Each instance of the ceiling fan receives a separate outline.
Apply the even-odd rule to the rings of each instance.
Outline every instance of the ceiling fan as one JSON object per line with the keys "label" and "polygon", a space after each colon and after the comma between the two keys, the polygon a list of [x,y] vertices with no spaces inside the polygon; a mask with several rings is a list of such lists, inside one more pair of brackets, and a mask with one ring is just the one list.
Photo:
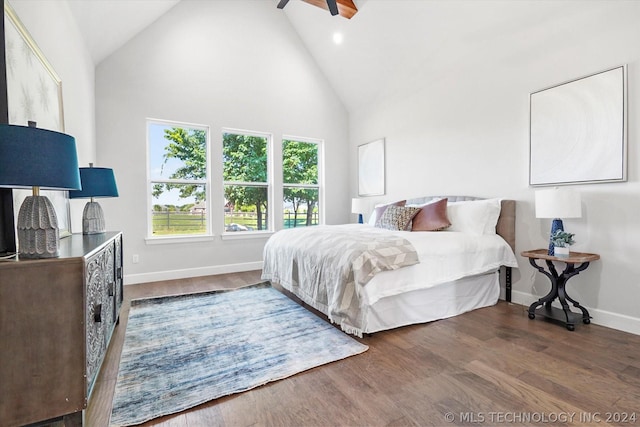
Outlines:
{"label": "ceiling fan", "polygon": [[[301,0],[305,2],[330,11],[331,15],[334,16],[339,14],[344,17],[349,19],[357,13],[357,8],[352,0]],[[276,8],[282,9],[286,6],[289,0],[280,0]]]}

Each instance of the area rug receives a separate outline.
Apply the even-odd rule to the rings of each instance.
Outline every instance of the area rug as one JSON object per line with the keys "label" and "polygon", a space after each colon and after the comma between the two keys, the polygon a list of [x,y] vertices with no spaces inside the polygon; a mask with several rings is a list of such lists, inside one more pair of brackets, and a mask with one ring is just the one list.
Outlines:
{"label": "area rug", "polygon": [[246,391],[269,382],[285,378],[306,370],[364,352],[368,348],[266,284],[233,290],[138,300],[132,301],[116,384],[110,425],[115,426],[127,426],[139,424],[158,417],[179,412],[223,396]]}

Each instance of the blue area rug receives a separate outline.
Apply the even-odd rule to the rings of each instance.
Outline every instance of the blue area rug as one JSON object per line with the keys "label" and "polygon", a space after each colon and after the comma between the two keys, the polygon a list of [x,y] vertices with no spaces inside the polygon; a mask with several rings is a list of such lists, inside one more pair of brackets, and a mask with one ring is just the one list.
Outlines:
{"label": "blue area rug", "polygon": [[132,301],[114,396],[111,426],[125,426],[138,424],[165,415],[176,413],[220,397],[248,390],[275,380],[282,379],[306,370],[364,352],[369,348],[348,336],[266,284],[236,290],[212,292]]}

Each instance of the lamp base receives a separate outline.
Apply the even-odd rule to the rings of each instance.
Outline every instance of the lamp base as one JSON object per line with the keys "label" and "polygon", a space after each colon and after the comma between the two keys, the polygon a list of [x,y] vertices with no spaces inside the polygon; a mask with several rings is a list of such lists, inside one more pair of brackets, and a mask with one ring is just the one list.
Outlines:
{"label": "lamp base", "polygon": [[363,214],[358,214],[358,222],[359,224],[363,224]]}
{"label": "lamp base", "polygon": [[564,231],[563,225],[563,221],[561,219],[557,218],[553,219],[550,233],[550,237],[548,250],[548,255],[553,256],[555,256],[555,252],[554,245],[551,239],[551,235],[552,237],[554,235],[556,231],[560,230]]}
{"label": "lamp base", "polygon": [[103,210],[102,209],[98,202],[91,201],[86,204],[83,211],[83,234],[100,234],[106,232],[106,228]]}
{"label": "lamp base", "polygon": [[57,217],[54,206],[46,196],[34,195],[25,198],[20,208],[18,216],[17,227],[19,250],[19,256],[22,258],[54,258],[59,256],[59,233]]}

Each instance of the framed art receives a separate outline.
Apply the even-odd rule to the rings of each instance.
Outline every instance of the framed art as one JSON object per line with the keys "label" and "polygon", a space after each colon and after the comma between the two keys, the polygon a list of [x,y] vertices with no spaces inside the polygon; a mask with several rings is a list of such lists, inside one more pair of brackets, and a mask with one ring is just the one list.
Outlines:
{"label": "framed art", "polygon": [[530,94],[530,186],[536,186],[627,181],[627,176],[627,72],[626,65],[617,67],[535,92]]}
{"label": "framed art", "polygon": [[385,194],[385,150],[384,139],[381,139],[358,146],[358,192],[359,196],[372,196]]}
{"label": "framed art", "polygon": [[[64,123],[61,80],[34,41],[9,4],[5,0],[4,7],[5,42],[7,93],[9,124],[26,126],[29,121],[35,121],[38,128],[64,132]],[[68,191],[55,191],[41,190],[40,194],[48,197],[54,205],[60,231],[60,238],[71,234],[70,208],[68,195]],[[13,189],[15,218],[24,199],[31,194],[31,190],[21,190]]]}

